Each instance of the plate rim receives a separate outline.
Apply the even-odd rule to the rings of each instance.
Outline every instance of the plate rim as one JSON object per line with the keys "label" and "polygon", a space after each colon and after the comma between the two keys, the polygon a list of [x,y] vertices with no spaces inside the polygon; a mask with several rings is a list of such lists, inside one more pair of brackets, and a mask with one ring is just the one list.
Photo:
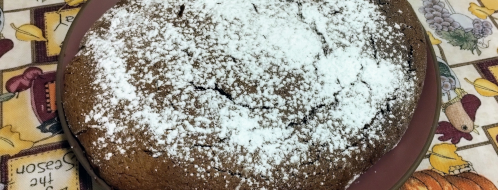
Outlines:
{"label": "plate rim", "polygon": [[[434,70],[436,73],[436,86],[437,90],[436,93],[436,97],[437,95],[435,112],[433,122],[428,136],[425,144],[415,161],[406,172],[390,190],[396,190],[403,186],[406,182],[416,170],[421,163],[427,153],[430,146],[435,136],[435,132],[438,124],[441,110],[441,105],[442,97],[440,93],[441,91],[441,82],[439,70],[437,59],[433,46],[430,40],[428,35],[425,35],[425,29],[422,25],[422,29],[424,33],[427,45],[428,55],[426,56],[432,56],[431,58],[434,63]],[[430,55],[429,54],[430,51]]]}
{"label": "plate rim", "polygon": [[[69,28],[65,36],[61,50],[61,51],[58,57],[56,75],[56,101],[58,112],[57,116],[58,116],[66,138],[78,160],[80,164],[90,176],[92,178],[105,190],[113,190],[100,176],[96,174],[90,163],[82,146],[69,127],[66,118],[62,101],[63,88],[64,84],[63,82],[65,66],[63,62],[66,55],[68,39],[75,28],[77,23],[84,19],[81,13],[85,11],[94,0],[88,0],[82,7]],[[434,119],[425,143],[422,149],[411,166],[399,180],[392,186],[391,190],[395,190],[401,187],[414,172],[425,156],[433,140],[439,119],[441,106],[441,97],[440,93],[441,89],[440,80],[439,69],[437,66],[437,60],[433,46],[430,41],[429,37],[426,35],[424,27],[422,25],[423,34],[424,34],[428,50],[427,56],[432,56],[431,58],[434,62],[434,69],[436,73],[437,93],[437,101],[435,110]],[[108,0],[117,2],[117,0]]]}
{"label": "plate rim", "polygon": [[[71,149],[77,158],[80,164],[91,178],[95,180],[98,185],[105,190],[113,190],[100,176],[96,174],[89,161],[87,157],[83,147],[80,142],[75,136],[69,127],[67,122],[62,99],[63,90],[64,83],[62,82],[64,77],[64,71],[66,68],[63,62],[66,55],[68,40],[67,40],[71,35],[75,29],[77,23],[84,19],[81,13],[85,11],[94,0],[89,0],[83,4],[77,15],[76,15],[74,20],[71,24],[64,38],[63,44],[58,58],[56,72],[56,103],[58,111],[59,122],[60,122],[64,132],[64,135],[69,144]],[[92,187],[93,190],[93,184]]]}

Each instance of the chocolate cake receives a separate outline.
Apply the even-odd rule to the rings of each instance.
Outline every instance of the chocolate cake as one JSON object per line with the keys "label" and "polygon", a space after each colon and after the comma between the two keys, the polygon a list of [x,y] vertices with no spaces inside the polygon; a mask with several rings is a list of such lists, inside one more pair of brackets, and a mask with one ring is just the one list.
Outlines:
{"label": "chocolate cake", "polygon": [[426,64],[426,45],[422,28],[412,8],[406,0],[369,1],[365,0],[326,0],[304,1],[282,0],[122,0],[105,14],[87,33],[82,42],[83,47],[66,71],[63,101],[65,115],[71,129],[80,141],[93,168],[112,188],[124,190],[137,189],[344,189],[385,154],[396,146],[409,124],[422,88]]}

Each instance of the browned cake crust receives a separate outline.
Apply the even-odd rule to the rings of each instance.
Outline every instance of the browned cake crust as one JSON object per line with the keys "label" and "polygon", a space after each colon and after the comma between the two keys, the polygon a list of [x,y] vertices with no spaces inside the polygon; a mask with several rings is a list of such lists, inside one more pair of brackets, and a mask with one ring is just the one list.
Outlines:
{"label": "browned cake crust", "polygon": [[[392,26],[397,23],[404,23],[399,30],[404,36],[402,44],[408,48],[399,50],[407,61],[406,69],[408,82],[416,82],[413,91],[406,104],[387,105],[384,109],[379,110],[377,116],[385,118],[384,130],[376,132],[380,139],[347,139],[347,149],[341,150],[336,150],[331,153],[323,151],[321,145],[310,146],[310,157],[314,155],[314,162],[302,162],[298,172],[291,172],[295,169],[290,166],[284,166],[272,174],[274,179],[284,178],[283,173],[291,174],[286,181],[277,180],[269,182],[269,176],[257,175],[250,172],[245,172],[244,168],[227,165],[218,168],[210,167],[203,172],[198,171],[198,167],[207,168],[213,160],[195,156],[189,163],[182,162],[165,154],[155,157],[151,147],[158,147],[151,140],[152,136],[144,129],[130,130],[126,133],[119,133],[117,138],[124,139],[128,136],[133,136],[135,140],[130,142],[121,142],[120,146],[131,147],[122,154],[114,154],[109,160],[105,159],[107,153],[116,151],[117,147],[116,142],[106,142],[107,146],[103,147],[99,139],[106,136],[105,132],[94,127],[101,124],[93,120],[86,119],[86,114],[92,112],[99,100],[98,98],[107,92],[95,87],[94,79],[98,72],[92,59],[87,56],[77,55],[71,65],[67,68],[65,78],[63,102],[66,117],[71,129],[80,141],[93,168],[111,187],[118,189],[185,189],[204,188],[211,189],[236,188],[249,189],[258,187],[284,189],[342,189],[348,186],[353,177],[365,171],[396,145],[406,130],[408,126],[419,98],[425,76],[426,62],[426,44],[422,28],[412,8],[406,0],[393,0],[389,1],[376,1],[387,23]],[[105,20],[96,23],[90,30],[98,33],[113,32],[108,30],[109,24]],[[378,51],[392,51],[385,48],[389,45],[384,41],[373,42]],[[153,84],[147,84],[138,88],[146,92],[159,90]],[[345,156],[344,151],[348,151],[352,147],[359,147],[363,151],[352,151],[349,156]],[[328,155],[337,155],[339,159],[348,158],[342,161],[332,161]],[[207,153],[193,149],[192,154],[203,156]],[[158,67],[159,63],[148,68],[155,73]],[[242,183],[242,179],[252,179],[254,183]],[[375,119],[365,125],[365,129],[369,129]],[[132,129],[137,123],[130,121],[128,125]],[[118,6],[126,5],[128,1],[121,1]],[[167,95],[169,91],[162,91],[161,95]],[[134,61],[127,64],[135,65]],[[379,73],[382,78],[385,73]],[[202,178],[196,174],[203,174]],[[207,149],[212,148],[207,145]],[[140,78],[138,73],[136,77]]]}

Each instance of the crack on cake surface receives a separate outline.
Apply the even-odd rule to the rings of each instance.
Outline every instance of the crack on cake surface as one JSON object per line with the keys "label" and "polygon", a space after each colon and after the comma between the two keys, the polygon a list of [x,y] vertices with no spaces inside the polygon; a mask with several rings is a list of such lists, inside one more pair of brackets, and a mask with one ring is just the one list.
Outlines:
{"label": "crack on cake surface", "polygon": [[213,146],[213,145],[199,144],[195,144],[191,147],[209,148],[212,148]]}
{"label": "crack on cake surface", "polygon": [[323,54],[326,56],[332,51],[329,46],[326,42],[326,40],[322,33],[318,31],[318,30],[315,23],[314,23],[312,28],[316,34],[320,37],[322,45],[323,50]]}
{"label": "crack on cake surface", "polygon": [[252,5],[256,13],[260,13],[259,12],[255,4],[253,2]]}
{"label": "crack on cake surface", "polygon": [[[236,103],[233,98],[232,95],[221,88],[219,88],[217,83],[213,84],[216,86],[213,88],[207,88],[200,86],[195,85],[194,82],[189,82],[195,89],[196,90],[201,91],[212,90],[217,92],[221,95],[225,97],[229,100],[236,105],[244,107],[250,109],[250,110],[261,109],[267,110],[268,109],[275,109],[276,107],[265,106],[261,106],[253,107],[249,105],[246,104]],[[276,103],[275,106],[277,106]]]}
{"label": "crack on cake surface", "polygon": [[373,36],[374,35],[370,34],[370,40],[371,46],[374,52],[373,55],[374,59],[378,60],[376,59],[378,59],[377,56],[377,50],[378,48],[376,47],[374,39],[373,40]]}
{"label": "crack on cake surface", "polygon": [[185,6],[184,4],[180,6],[180,9],[177,15],[178,17],[182,17],[184,12]]}
{"label": "crack on cake surface", "polygon": [[213,167],[216,171],[224,173],[228,173],[232,176],[237,176],[235,177],[241,178],[248,179],[248,177],[245,177],[241,174],[243,173],[237,172],[233,172],[230,170],[226,170],[215,167]]}

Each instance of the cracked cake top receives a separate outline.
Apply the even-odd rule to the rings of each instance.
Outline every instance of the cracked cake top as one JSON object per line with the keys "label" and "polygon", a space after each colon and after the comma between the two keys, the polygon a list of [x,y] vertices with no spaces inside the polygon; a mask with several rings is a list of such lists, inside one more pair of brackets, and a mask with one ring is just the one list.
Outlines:
{"label": "cracked cake top", "polygon": [[[392,108],[411,113],[418,83],[410,62],[412,47],[408,46],[400,29],[407,26],[403,23],[387,22],[378,5],[367,1],[350,1],[218,0],[209,1],[203,0],[132,0],[121,2],[106,13],[86,35],[82,43],[85,47],[76,58],[93,65],[85,67],[93,76],[87,87],[96,92],[91,108],[82,114],[82,123],[100,135],[90,143],[106,151],[96,152],[92,160],[95,165],[141,150],[153,158],[167,157],[178,165],[192,165],[191,174],[202,179],[208,178],[211,169],[240,176],[247,184],[258,184],[261,178],[268,183],[276,181],[286,182],[303,167],[318,166],[332,169],[347,158],[360,159],[356,155],[384,136],[387,125],[393,125],[389,118],[395,118]],[[317,155],[328,161],[320,162]]]}

